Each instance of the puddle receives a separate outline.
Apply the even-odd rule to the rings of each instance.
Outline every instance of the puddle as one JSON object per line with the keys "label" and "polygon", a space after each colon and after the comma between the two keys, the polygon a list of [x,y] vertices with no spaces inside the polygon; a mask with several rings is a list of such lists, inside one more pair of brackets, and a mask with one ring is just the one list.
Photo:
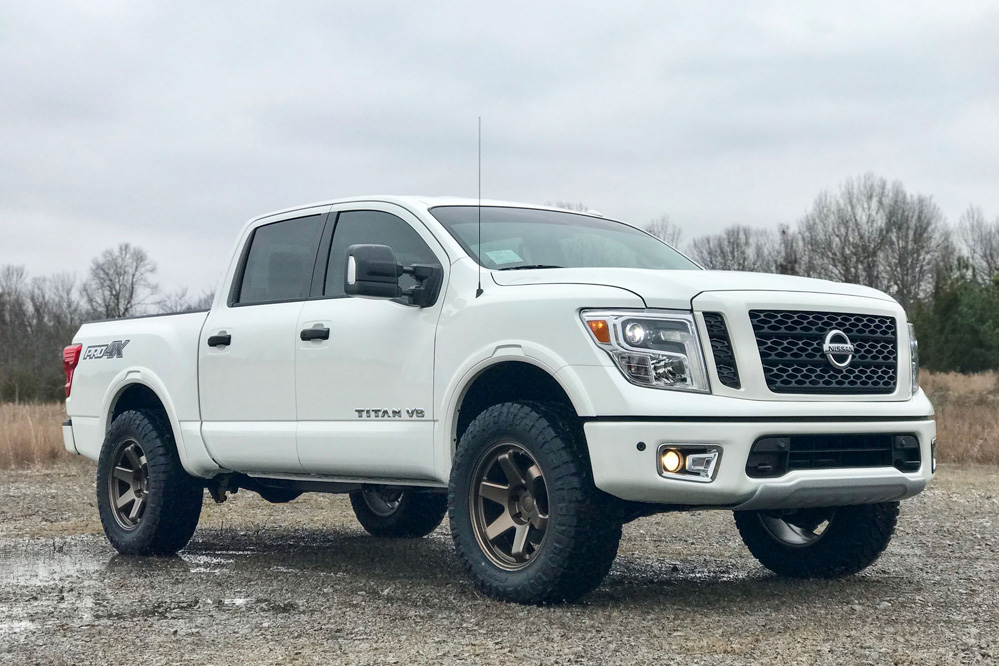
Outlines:
{"label": "puddle", "polygon": [[0,622],[0,635],[19,633],[36,629],[37,625],[35,623],[28,621],[15,621],[11,622]]}

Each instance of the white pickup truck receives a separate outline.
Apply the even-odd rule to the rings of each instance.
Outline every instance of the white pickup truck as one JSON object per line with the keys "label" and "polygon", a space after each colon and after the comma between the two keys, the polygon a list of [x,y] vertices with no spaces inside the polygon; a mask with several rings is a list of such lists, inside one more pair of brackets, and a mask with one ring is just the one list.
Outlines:
{"label": "white pickup truck", "polygon": [[935,425],[932,406],[918,386],[917,343],[903,310],[890,296],[866,287],[786,276],[706,271],[661,241],[631,226],[595,215],[513,203],[413,197],[369,197],[300,207],[252,220],[242,230],[210,311],[85,324],[64,352],[68,416],[63,432],[67,449],[98,461],[96,498],[110,544],[125,554],[171,554],[184,547],[196,529],[206,488],[217,501],[242,487],[272,502],[290,502],[304,492],[347,492],[362,527],[378,537],[418,537],[430,533],[448,513],[454,546],[464,567],[482,591],[498,599],[535,603],[573,600],[598,586],[616,557],[623,522],[664,511],[731,509],[745,544],[763,565],[782,576],[833,577],[862,571],[884,551],[895,528],[899,501],[921,492],[934,472]]}

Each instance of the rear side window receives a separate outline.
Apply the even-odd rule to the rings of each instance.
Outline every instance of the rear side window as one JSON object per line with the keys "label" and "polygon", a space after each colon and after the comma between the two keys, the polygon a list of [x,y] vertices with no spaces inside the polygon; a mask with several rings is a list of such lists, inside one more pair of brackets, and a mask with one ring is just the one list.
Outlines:
{"label": "rear side window", "polygon": [[[420,264],[440,265],[431,249],[411,226],[400,218],[389,213],[374,211],[351,211],[339,213],[333,237],[325,282],[324,295],[328,297],[345,296],[344,287],[346,268],[347,249],[353,244],[371,244],[386,245],[392,248],[398,262],[405,265]],[[413,288],[417,283],[409,276],[402,276],[399,281],[403,289]]]}
{"label": "rear side window", "polygon": [[253,232],[235,303],[245,305],[302,299],[308,297],[319,242],[323,229],[323,215],[314,215],[277,222],[259,227]]}

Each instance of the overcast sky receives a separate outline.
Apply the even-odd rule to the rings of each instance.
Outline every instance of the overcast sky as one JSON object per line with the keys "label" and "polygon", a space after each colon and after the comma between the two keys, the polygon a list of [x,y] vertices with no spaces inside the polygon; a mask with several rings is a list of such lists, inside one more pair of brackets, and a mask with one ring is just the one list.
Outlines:
{"label": "overcast sky", "polygon": [[970,203],[983,207],[989,218],[999,215],[999,3],[925,2],[565,2],[234,3],[88,2],[7,2],[0,5],[0,263],[24,264],[33,275],[63,270],[84,274],[93,255],[124,240],[142,245],[159,265],[159,280],[165,289],[188,286],[196,293],[215,286],[240,226],[252,216],[296,204],[362,194],[476,194],[476,118],[483,115],[483,186],[486,197],[532,202],[581,201],[605,214],[639,224],[666,213],[692,237],[736,223],[764,226],[797,221],[820,191],[867,171],[902,181],[909,190],[932,195],[953,223]]}

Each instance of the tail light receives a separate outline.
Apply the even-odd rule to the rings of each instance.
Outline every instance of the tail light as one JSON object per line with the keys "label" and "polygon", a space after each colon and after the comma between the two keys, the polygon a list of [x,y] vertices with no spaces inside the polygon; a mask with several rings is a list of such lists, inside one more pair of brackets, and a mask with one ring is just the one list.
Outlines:
{"label": "tail light", "polygon": [[74,372],[79,362],[82,349],[82,344],[76,344],[65,347],[63,351],[63,368],[66,375],[65,393],[66,397],[70,396]]}

